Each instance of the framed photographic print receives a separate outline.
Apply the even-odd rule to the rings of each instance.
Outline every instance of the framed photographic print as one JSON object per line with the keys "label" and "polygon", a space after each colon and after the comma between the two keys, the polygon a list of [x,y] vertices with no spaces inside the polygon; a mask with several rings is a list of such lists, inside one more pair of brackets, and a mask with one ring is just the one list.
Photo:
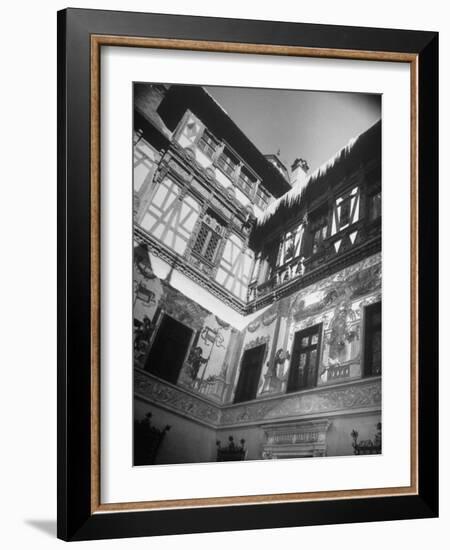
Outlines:
{"label": "framed photographic print", "polygon": [[430,517],[438,515],[437,272],[438,36],[428,32],[70,9],[58,13],[58,206],[59,210],[58,537],[75,540]]}

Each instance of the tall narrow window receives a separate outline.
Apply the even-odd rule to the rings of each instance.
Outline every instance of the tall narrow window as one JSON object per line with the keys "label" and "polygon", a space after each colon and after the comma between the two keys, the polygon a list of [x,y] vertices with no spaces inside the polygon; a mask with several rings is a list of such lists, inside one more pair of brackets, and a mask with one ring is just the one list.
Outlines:
{"label": "tall narrow window", "polygon": [[376,303],[368,306],[365,309],[364,365],[364,376],[375,376],[381,374],[382,364],[382,317],[381,302]]}
{"label": "tall narrow window", "polygon": [[319,324],[296,333],[295,336],[289,375],[287,391],[292,392],[316,386],[317,382],[317,372],[319,360],[320,340],[321,329],[322,325]]}
{"label": "tall narrow window", "polygon": [[218,145],[218,141],[214,137],[209,131],[205,129],[198,143],[198,147],[202,150],[205,155],[212,159]]}
{"label": "tall narrow window", "polygon": [[381,191],[369,196],[369,220],[372,221],[379,218],[381,215]]}
{"label": "tall narrow window", "polygon": [[342,201],[339,208],[339,227],[341,228],[344,226],[349,224],[351,220],[350,221],[351,213],[351,197],[348,197]]}
{"label": "tall narrow window", "polygon": [[263,189],[260,184],[256,192],[255,202],[257,206],[258,206],[263,210],[265,210],[268,206],[271,198],[268,192]]}
{"label": "tall narrow window", "polygon": [[312,253],[314,254],[318,252],[321,247],[322,243],[325,239],[327,235],[327,224],[324,220],[324,222],[314,230],[313,236],[312,249]]}
{"label": "tall narrow window", "polygon": [[233,176],[236,169],[237,162],[232,156],[230,152],[226,149],[220,154],[217,160],[217,164],[222,170],[226,174],[231,177]]}
{"label": "tall narrow window", "polygon": [[256,182],[256,178],[252,175],[250,173],[245,167],[242,167],[239,175],[238,184],[241,189],[248,195],[251,194],[252,191]]}
{"label": "tall narrow window", "polygon": [[214,264],[217,258],[217,254],[222,238],[223,226],[214,216],[207,214],[203,219],[193,248],[193,252],[201,257],[209,263]]}
{"label": "tall narrow window", "polygon": [[265,349],[266,345],[265,344],[246,350],[243,355],[240,373],[235,395],[235,403],[251,400],[256,397],[264,356]]}

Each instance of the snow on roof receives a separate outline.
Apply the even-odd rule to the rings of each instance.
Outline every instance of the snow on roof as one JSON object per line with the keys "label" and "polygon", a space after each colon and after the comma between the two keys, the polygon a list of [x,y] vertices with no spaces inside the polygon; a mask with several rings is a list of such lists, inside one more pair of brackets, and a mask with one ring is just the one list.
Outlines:
{"label": "snow on roof", "polygon": [[344,156],[349,153],[360,136],[356,136],[351,138],[348,143],[337,152],[334,156],[329,159],[313,172],[306,177],[306,179],[298,181],[289,191],[274,201],[262,212],[257,217],[257,224],[262,225],[275,214],[281,205],[289,207],[294,205],[295,203],[299,203],[306,187],[312,182],[316,180],[321,176],[325,175],[336,163],[340,159]]}

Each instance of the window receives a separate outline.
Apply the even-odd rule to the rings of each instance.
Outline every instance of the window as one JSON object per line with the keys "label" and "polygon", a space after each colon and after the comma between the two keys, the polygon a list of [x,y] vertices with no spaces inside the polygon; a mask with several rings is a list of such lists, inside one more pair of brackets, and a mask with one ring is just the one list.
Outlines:
{"label": "window", "polygon": [[238,184],[239,186],[247,195],[251,193],[256,182],[256,179],[243,167],[242,167],[239,175]]}
{"label": "window", "polygon": [[227,150],[224,150],[220,155],[217,160],[217,165],[229,176],[233,176],[236,168],[236,161],[233,160]]}
{"label": "window", "polygon": [[148,289],[147,288],[142,282],[140,282],[138,288],[137,287],[136,297],[142,301],[147,304],[154,303],[155,303],[155,296],[154,292]]}
{"label": "window", "polygon": [[339,227],[341,228],[346,225],[350,224],[351,208],[351,197],[348,197],[342,201],[340,205],[339,222]]}
{"label": "window", "polygon": [[288,232],[282,236],[279,245],[279,250],[277,259],[276,264],[279,267],[284,265],[288,263],[292,260],[300,255],[303,233],[303,227],[301,223],[298,227]]}
{"label": "window", "polygon": [[263,210],[264,210],[268,207],[270,199],[270,195],[260,186],[259,186],[256,192],[255,202],[257,206],[258,206]]}
{"label": "window", "polygon": [[381,302],[376,303],[368,306],[365,309],[364,342],[364,376],[375,376],[381,374],[382,348],[382,333],[381,326],[382,322],[381,315]]}
{"label": "window", "polygon": [[234,401],[236,403],[250,400],[256,397],[262,366],[264,359],[266,344],[264,344],[245,351],[242,358],[241,368]]}
{"label": "window", "polygon": [[369,221],[373,221],[381,217],[381,191],[380,191],[370,196],[369,197]]}
{"label": "window", "polygon": [[193,252],[198,255],[211,264],[214,264],[217,257],[217,253],[222,239],[223,225],[212,212],[208,211],[208,212],[203,219],[193,248]]}
{"label": "window", "polygon": [[294,240],[294,233],[289,232],[283,236],[280,245],[277,263],[278,266],[281,266],[287,263],[294,258],[295,249]]}
{"label": "window", "polygon": [[318,252],[323,242],[327,236],[327,224],[326,222],[322,222],[322,224],[314,230],[313,236],[312,249],[312,253],[314,254]]}
{"label": "window", "polygon": [[288,393],[316,386],[317,380],[317,373],[319,360],[320,338],[322,324],[319,324],[298,332],[295,335],[287,389]]}
{"label": "window", "polygon": [[294,234],[290,232],[286,234],[286,236],[284,244],[284,263],[286,263],[290,261],[294,256]]}
{"label": "window", "polygon": [[198,143],[198,146],[203,153],[207,156],[212,159],[214,155],[217,145],[218,147],[218,142],[212,135],[209,131],[205,129]]}

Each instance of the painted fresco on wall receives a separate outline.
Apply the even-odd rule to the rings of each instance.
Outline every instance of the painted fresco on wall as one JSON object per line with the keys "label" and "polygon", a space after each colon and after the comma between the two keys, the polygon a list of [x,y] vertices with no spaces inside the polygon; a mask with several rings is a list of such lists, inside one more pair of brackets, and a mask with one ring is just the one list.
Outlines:
{"label": "painted fresco on wall", "polygon": [[[308,172],[315,161],[294,156],[305,153],[287,145],[274,154],[259,151],[258,136],[248,136],[214,97],[214,90],[196,86],[139,83],[135,85],[133,146],[134,156],[133,354],[134,362],[134,414],[138,422],[150,414],[156,428],[172,425],[161,445],[161,464],[234,459],[232,442],[240,441],[241,457],[250,460],[345,455],[356,449],[352,429],[364,443],[381,417],[381,283],[381,209],[371,208],[370,197],[381,196],[379,145],[381,138],[380,114],[359,137],[349,136],[333,158],[318,160],[313,173]],[[379,113],[381,101],[374,99],[375,111]],[[236,95],[252,92],[236,89]],[[285,149],[292,158],[284,159]],[[358,410],[358,423],[352,420]]]}
{"label": "painted fresco on wall", "polygon": [[363,320],[362,310],[371,303],[381,300],[381,257],[376,255],[349,268],[345,269],[290,296],[279,301],[247,326],[244,342],[256,337],[269,337],[269,359],[263,367],[257,395],[286,393],[292,347],[295,333],[321,323],[323,327],[322,347],[319,362],[317,384],[334,383],[361,377],[361,324]]}
{"label": "painted fresco on wall", "polygon": [[[251,343],[264,339],[267,346],[257,392],[260,396],[285,392],[291,357],[291,350],[295,333],[319,323],[323,324],[322,346],[317,383],[321,384],[361,376],[361,363],[360,350],[362,311],[364,307],[375,301],[380,294],[381,278],[380,266],[376,263],[365,266],[363,262],[307,288],[274,304],[245,328],[240,358]],[[225,398],[225,387],[231,383],[226,376],[231,367],[225,360],[230,354],[229,346],[233,327],[157,277],[150,277],[142,269],[142,254],[137,254],[134,286],[135,290],[136,364],[142,367],[145,353],[158,322],[157,315],[168,315],[195,331],[195,336],[179,378],[179,384],[217,399],[217,393]],[[239,368],[235,374],[234,387],[237,383]]]}
{"label": "painted fresco on wall", "polygon": [[226,361],[230,346],[230,339],[232,335],[232,327],[227,323],[173,287],[169,282],[160,279],[153,274],[151,256],[146,247],[142,244],[135,246],[134,290],[134,321],[135,329],[134,342],[135,366],[145,369],[145,360],[154,341],[156,332],[164,316],[170,317],[192,330],[193,335],[186,358],[177,380],[178,384],[216,400],[222,400],[225,391],[229,384],[227,376],[229,366]]}

